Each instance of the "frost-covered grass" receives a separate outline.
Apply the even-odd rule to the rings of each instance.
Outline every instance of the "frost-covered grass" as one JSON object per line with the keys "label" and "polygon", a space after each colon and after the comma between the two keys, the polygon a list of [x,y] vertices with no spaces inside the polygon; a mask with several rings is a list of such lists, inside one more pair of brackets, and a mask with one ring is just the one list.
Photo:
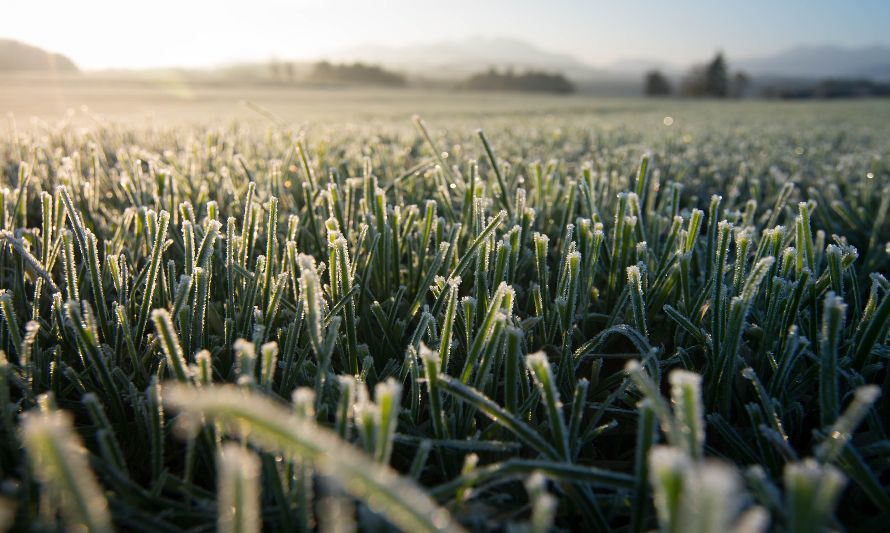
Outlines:
{"label": "frost-covered grass", "polygon": [[721,114],[718,106],[704,106],[692,119],[657,128],[591,116],[493,117],[484,134],[459,118],[431,125],[314,125],[305,132],[277,123],[267,128],[35,128],[10,135],[0,143],[0,317],[0,517],[18,528],[156,531],[350,530],[462,530],[813,531],[822,528],[883,529],[888,512],[888,379],[890,299],[890,121],[861,113],[844,121],[836,108],[823,119],[798,111]]}

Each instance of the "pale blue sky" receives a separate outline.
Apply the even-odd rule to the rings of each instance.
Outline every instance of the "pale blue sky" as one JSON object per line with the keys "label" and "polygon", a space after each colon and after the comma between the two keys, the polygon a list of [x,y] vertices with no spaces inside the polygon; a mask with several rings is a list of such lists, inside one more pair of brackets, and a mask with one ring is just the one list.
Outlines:
{"label": "pale blue sky", "polygon": [[271,57],[301,59],[317,58],[328,52],[368,43],[394,45],[466,39],[472,36],[520,38],[547,50],[567,53],[591,65],[606,65],[617,60],[643,58],[687,65],[720,48],[734,58],[762,55],[800,44],[836,44],[852,46],[890,43],[890,0],[748,0],[744,1],[704,0],[645,1],[641,0],[457,0],[445,1],[407,0],[253,0],[245,3],[226,0],[156,0],[151,2],[124,0],[3,0],[0,10],[0,37],[11,37],[67,54],[84,68],[179,66],[204,66],[244,60],[263,60]]}

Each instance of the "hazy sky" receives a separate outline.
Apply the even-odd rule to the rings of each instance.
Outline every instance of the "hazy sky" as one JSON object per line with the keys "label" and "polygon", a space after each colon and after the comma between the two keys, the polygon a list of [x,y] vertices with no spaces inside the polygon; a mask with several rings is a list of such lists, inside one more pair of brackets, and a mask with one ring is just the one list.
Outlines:
{"label": "hazy sky", "polygon": [[722,48],[731,58],[766,54],[799,44],[830,44],[853,45],[890,44],[890,0],[598,0],[436,0],[253,0],[245,3],[226,0],[2,0],[0,7],[0,37],[11,37],[68,55],[83,68],[181,66],[202,66],[244,60],[315,58],[335,50],[368,43],[398,45],[463,39],[473,36],[520,38],[547,50],[568,53],[591,65],[605,65],[616,60],[646,58],[685,65]]}

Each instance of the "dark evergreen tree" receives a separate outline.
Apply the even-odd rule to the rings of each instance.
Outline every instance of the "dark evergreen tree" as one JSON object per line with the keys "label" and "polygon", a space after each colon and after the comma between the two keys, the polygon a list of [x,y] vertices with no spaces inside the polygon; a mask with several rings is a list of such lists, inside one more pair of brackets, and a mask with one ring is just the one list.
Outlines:
{"label": "dark evergreen tree", "polygon": [[718,52],[717,54],[706,67],[705,72],[705,95],[718,98],[726,98],[729,94],[729,83],[728,70],[722,52]]}
{"label": "dark evergreen tree", "polygon": [[672,87],[670,82],[664,74],[657,70],[652,70],[646,73],[644,83],[644,94],[647,96],[669,96],[672,92]]}

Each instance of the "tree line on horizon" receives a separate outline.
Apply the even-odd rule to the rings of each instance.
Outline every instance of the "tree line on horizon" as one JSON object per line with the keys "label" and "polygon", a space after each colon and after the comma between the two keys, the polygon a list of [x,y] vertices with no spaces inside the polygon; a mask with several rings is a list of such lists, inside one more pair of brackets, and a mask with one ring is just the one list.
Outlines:
{"label": "tree line on horizon", "polygon": [[508,91],[539,92],[562,94],[567,94],[575,92],[575,85],[562,74],[531,70],[517,73],[511,68],[501,71],[492,67],[487,71],[472,75],[462,84],[462,88],[470,90],[478,90],[485,91],[489,90]]}
{"label": "tree line on horizon", "polygon": [[679,81],[675,87],[670,78],[658,69],[649,70],[644,74],[643,87],[644,95],[650,97],[666,97],[675,96],[697,98],[740,98],[751,96],[769,99],[817,99],[890,97],[890,83],[858,78],[841,78],[816,80],[775,79],[754,90],[751,78],[743,70],[731,73],[723,54],[718,52],[708,63],[693,66]]}
{"label": "tree line on horizon", "polygon": [[744,71],[737,71],[732,75],[722,52],[718,52],[708,63],[693,66],[681,80],[676,88],[667,76],[659,70],[655,69],[646,72],[644,79],[644,92],[645,96],[660,97],[675,95],[691,97],[730,98],[739,98],[745,95],[750,84],[750,78]]}
{"label": "tree line on horizon", "polygon": [[394,87],[404,87],[407,83],[406,78],[401,74],[376,65],[365,64],[361,62],[337,64],[323,60],[315,63],[307,80],[314,83],[337,83],[360,84]]}
{"label": "tree line on horizon", "polygon": [[[537,70],[529,70],[518,72],[511,68],[500,70],[492,67],[488,70],[470,75],[462,80],[446,84],[451,88],[460,90],[538,92],[561,94],[573,93],[576,89],[573,83],[561,73],[553,73]],[[323,60],[314,63],[303,81],[320,84],[344,84],[367,85],[386,87],[404,87],[410,84],[405,75],[379,66],[361,62],[347,63],[334,63]],[[273,80],[290,83],[296,82],[298,78],[293,62],[270,62],[269,67]]]}

